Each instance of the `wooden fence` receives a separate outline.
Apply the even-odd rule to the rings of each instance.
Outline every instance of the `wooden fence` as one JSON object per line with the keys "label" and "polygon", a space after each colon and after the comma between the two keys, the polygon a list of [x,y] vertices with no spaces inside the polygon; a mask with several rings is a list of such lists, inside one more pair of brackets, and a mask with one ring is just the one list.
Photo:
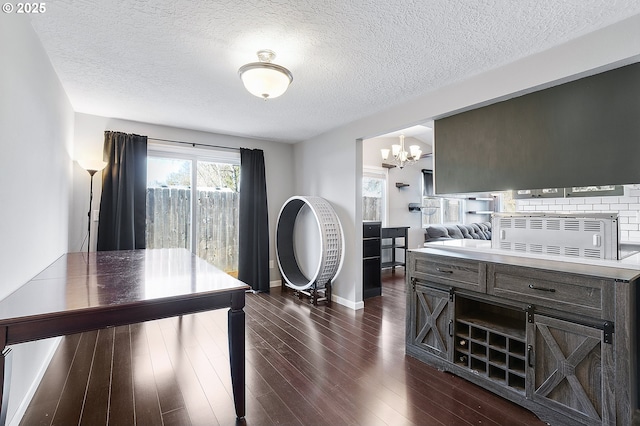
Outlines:
{"label": "wooden fence", "polygon": [[363,220],[380,221],[382,220],[381,216],[382,208],[382,198],[378,197],[370,197],[362,196],[363,204],[363,210],[362,214]]}
{"label": "wooden fence", "polygon": [[[229,192],[210,190],[196,190],[198,201],[194,219],[197,232],[196,253],[220,269],[233,274],[237,272],[238,258],[238,218],[239,194],[235,192]],[[191,189],[185,188],[147,188],[147,213],[146,234],[147,248],[172,248],[183,247],[191,250]]]}

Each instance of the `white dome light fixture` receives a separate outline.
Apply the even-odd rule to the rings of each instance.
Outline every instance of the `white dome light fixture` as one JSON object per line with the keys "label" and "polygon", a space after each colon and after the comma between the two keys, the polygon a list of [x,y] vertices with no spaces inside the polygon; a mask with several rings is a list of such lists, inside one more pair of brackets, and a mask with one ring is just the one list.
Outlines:
{"label": "white dome light fixture", "polygon": [[265,100],[281,96],[287,89],[293,79],[291,72],[285,68],[272,62],[276,55],[272,50],[259,50],[257,54],[260,62],[249,63],[240,67],[238,73],[246,89],[252,94]]}

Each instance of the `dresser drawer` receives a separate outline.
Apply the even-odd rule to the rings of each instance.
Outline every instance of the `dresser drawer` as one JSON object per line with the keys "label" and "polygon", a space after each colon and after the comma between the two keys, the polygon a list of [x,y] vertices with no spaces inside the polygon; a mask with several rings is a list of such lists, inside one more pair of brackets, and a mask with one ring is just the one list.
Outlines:
{"label": "dresser drawer", "polygon": [[486,264],[481,262],[440,256],[414,256],[410,266],[412,276],[456,288],[460,288],[486,293]]}
{"label": "dresser drawer", "polygon": [[381,238],[391,238],[404,237],[407,232],[407,228],[403,227],[397,227],[395,228],[382,228],[381,231]]}
{"label": "dresser drawer", "polygon": [[592,277],[547,271],[523,267],[518,267],[499,264],[491,264],[488,269],[488,275],[487,292],[493,295],[532,304],[536,306],[550,308],[577,314],[583,314],[598,318],[608,318],[612,313],[607,312],[604,305],[608,292],[613,291],[613,282]]}
{"label": "dresser drawer", "polygon": [[380,238],[381,228],[381,223],[379,222],[374,222],[366,223],[367,222],[363,223],[363,238]]}
{"label": "dresser drawer", "polygon": [[363,258],[380,257],[381,251],[380,239],[364,239],[363,242]]}

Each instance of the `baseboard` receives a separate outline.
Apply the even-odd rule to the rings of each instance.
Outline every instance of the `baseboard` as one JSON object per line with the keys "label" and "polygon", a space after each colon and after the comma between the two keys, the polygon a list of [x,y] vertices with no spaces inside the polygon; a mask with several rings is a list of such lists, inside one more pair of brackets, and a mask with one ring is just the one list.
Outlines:
{"label": "baseboard", "polygon": [[353,310],[357,310],[364,309],[364,302],[362,301],[358,302],[354,302],[350,300],[337,296],[334,294],[332,294],[331,299],[332,303],[337,303]]}
{"label": "baseboard", "polygon": [[274,281],[270,281],[270,287],[280,287],[282,285],[282,281],[280,280],[276,280]]}
{"label": "baseboard", "polygon": [[29,388],[28,391],[11,419],[7,422],[8,426],[18,426],[24,415],[50,363],[63,337],[57,337],[52,339],[53,343],[49,351],[46,356],[45,361],[41,364],[36,377]]}

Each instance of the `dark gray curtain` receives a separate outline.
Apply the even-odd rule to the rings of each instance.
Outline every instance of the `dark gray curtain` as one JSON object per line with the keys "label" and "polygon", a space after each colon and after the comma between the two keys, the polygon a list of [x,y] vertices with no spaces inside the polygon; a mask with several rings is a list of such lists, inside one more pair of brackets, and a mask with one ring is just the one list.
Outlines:
{"label": "dark gray curtain", "polygon": [[98,251],[113,250],[145,249],[146,212],[147,137],[110,131],[105,131],[104,156],[108,164],[102,173],[102,192],[100,206],[97,247]]}
{"label": "dark gray curtain", "polygon": [[262,150],[255,150],[240,148],[241,153],[239,216],[239,262],[238,279],[251,286],[254,291],[269,292],[270,281],[269,276],[269,245],[267,195],[265,174],[264,155]]}

